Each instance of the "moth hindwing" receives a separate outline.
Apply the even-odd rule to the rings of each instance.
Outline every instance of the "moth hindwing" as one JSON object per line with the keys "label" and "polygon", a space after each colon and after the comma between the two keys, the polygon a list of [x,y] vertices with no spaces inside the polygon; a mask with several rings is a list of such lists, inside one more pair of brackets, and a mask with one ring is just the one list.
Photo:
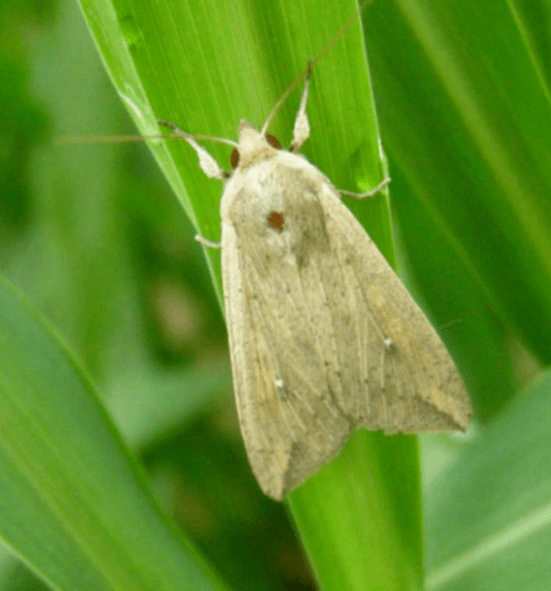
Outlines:
{"label": "moth hindwing", "polygon": [[[264,493],[279,500],[337,454],[357,425],[390,433],[466,429],[471,415],[470,400],[456,368],[436,332],[352,213],[344,206],[332,182],[297,152],[309,134],[306,106],[308,91],[308,77],[294,128],[292,153],[272,146],[266,133],[267,121],[260,132],[243,120],[239,127],[237,144],[225,139],[239,152],[235,170],[229,176],[194,138],[171,125],[198,153],[201,168],[209,176],[225,181],[221,204],[223,284],[235,396],[241,430],[252,469]],[[372,191],[359,197],[369,197],[387,184],[388,178]]]}

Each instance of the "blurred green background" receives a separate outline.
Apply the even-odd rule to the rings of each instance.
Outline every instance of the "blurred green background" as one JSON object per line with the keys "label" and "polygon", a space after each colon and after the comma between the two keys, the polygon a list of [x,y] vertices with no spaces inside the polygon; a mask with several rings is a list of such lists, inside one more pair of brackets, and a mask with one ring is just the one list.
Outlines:
{"label": "blurred green background", "polygon": [[[388,257],[396,259],[402,277],[442,335],[467,384],[475,410],[474,426],[465,438],[446,435],[421,437],[425,554],[428,589],[549,589],[551,582],[551,439],[550,376],[545,371],[551,357],[551,132],[550,91],[551,3],[543,1],[477,2],[376,1],[362,15],[369,68],[356,65],[338,80],[342,111],[325,107],[315,78],[311,112],[320,134],[304,151],[342,188],[360,190],[377,179],[362,176],[366,150],[359,140],[346,154],[338,143],[361,127],[357,121],[345,121],[355,94],[348,85],[371,72],[382,140],[392,181],[390,196],[394,254],[383,204],[350,205]],[[104,68],[76,2],[71,0],[25,1],[0,4],[0,269],[55,328],[89,373],[123,438],[142,460],[155,496],[167,515],[186,532],[232,589],[318,589],[286,507],[264,498],[249,470],[237,424],[223,318],[204,253],[194,239],[197,226],[210,238],[217,239],[220,186],[202,178],[193,154],[171,144],[171,161],[184,178],[168,175],[179,202],[144,144],[60,144],[55,140],[66,135],[100,136],[136,132]],[[243,64],[231,75],[227,49],[238,34],[212,24],[225,13],[208,3],[175,2],[81,2],[103,59],[143,133],[156,132],[139,108],[121,60],[102,13],[111,11],[158,117],[171,118],[188,130],[234,138],[238,119],[245,116],[258,125],[273,99],[265,89],[274,84],[275,99],[298,72],[293,63],[306,63],[292,43],[298,32],[270,25],[268,3],[240,2],[234,25],[261,32],[268,48],[286,49],[286,61],[273,49],[257,50],[267,65],[253,93],[257,72]],[[13,554],[40,570],[14,541],[0,558],[0,589],[38,589],[42,584]],[[302,24],[302,36],[323,25],[322,37],[328,40],[355,4],[332,18],[332,4],[315,2]],[[209,68],[174,58],[188,31],[200,36],[203,26],[206,46],[192,45]],[[325,583],[318,572],[319,585],[328,589],[362,588],[341,580],[341,587]],[[240,83],[252,99],[225,96]],[[218,254],[209,254],[213,278],[219,281]],[[166,15],[176,8],[187,15],[173,23]],[[335,77],[320,64],[319,79]],[[382,497],[394,499],[392,490],[379,490]],[[395,488],[403,483],[397,466]],[[307,529],[295,514],[303,537]],[[292,118],[296,100],[284,116]]]}

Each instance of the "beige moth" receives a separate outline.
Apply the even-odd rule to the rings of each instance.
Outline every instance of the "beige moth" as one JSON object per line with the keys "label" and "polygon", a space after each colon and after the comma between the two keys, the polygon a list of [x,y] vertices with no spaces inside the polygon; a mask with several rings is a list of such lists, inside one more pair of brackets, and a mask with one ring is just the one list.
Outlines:
{"label": "beige moth", "polygon": [[[243,120],[238,127],[238,141],[210,138],[233,146],[233,171],[227,174],[195,137],[164,121],[159,121],[188,142],[197,154],[204,174],[225,183],[221,203],[222,237],[220,245],[201,238],[206,246],[221,247],[224,298],[235,396],[240,426],[251,467],[264,493],[279,501],[338,453],[357,426],[388,433],[454,430],[466,430],[472,412],[468,395],[456,368],[440,338],[358,221],[341,201],[339,192],[325,175],[299,153],[309,134],[307,111],[310,78],[308,74],[295,124],[290,151],[282,150],[267,132],[274,110],[260,131]],[[356,197],[371,197],[389,183],[386,178],[373,190]]]}

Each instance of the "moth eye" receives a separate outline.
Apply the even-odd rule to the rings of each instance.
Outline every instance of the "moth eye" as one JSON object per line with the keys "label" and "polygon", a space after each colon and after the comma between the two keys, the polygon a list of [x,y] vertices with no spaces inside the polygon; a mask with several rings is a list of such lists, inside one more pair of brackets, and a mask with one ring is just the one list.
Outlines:
{"label": "moth eye", "polygon": [[231,165],[234,169],[238,167],[240,157],[239,152],[237,148],[234,148],[231,153],[230,160]]}
{"label": "moth eye", "polygon": [[267,133],[266,138],[267,142],[271,145],[277,149],[281,149],[283,147],[282,146],[278,139],[274,136]]}
{"label": "moth eye", "polygon": [[282,213],[277,212],[273,211],[267,217],[268,225],[272,228],[280,232],[284,230],[284,217]]}

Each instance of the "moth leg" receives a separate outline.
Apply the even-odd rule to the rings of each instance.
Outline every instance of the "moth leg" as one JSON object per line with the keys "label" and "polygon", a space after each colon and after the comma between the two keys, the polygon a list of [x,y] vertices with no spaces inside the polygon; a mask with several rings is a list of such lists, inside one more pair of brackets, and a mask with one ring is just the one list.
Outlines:
{"label": "moth leg", "polygon": [[306,111],[307,102],[309,94],[309,90],[312,67],[312,63],[309,62],[305,79],[305,83],[298,112],[295,120],[293,132],[293,139],[289,150],[293,152],[298,152],[303,144],[308,139],[310,132],[310,128],[308,118]]}
{"label": "moth leg", "polygon": [[390,183],[391,179],[387,176],[382,182],[373,189],[369,191],[362,193],[357,193],[344,190],[340,190],[338,191],[341,195],[345,195],[359,200],[362,199],[369,198],[375,196],[380,192]]}
{"label": "moth leg", "polygon": [[197,143],[193,136],[185,132],[173,123],[165,120],[158,120],[159,124],[169,128],[173,131],[176,137],[180,137],[188,142],[188,143],[195,151],[198,157],[200,166],[207,177],[214,178],[224,181],[230,176],[227,172],[220,168],[219,164],[216,161],[208,152],[208,151]]}
{"label": "moth leg", "polygon": [[221,249],[221,242],[217,242],[211,241],[207,239],[200,235],[196,235],[195,238],[196,241],[204,246],[215,249]]}

